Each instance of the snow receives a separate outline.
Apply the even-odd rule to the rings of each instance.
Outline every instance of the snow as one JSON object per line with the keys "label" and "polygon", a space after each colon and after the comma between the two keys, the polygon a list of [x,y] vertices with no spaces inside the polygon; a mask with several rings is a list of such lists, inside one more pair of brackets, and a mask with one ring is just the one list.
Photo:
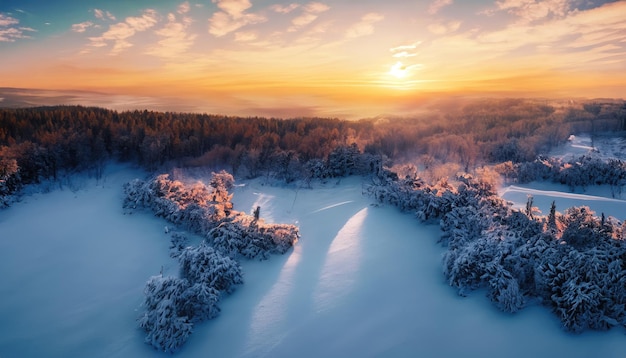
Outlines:
{"label": "snow", "polygon": [[121,184],[141,173],[120,166],[110,168],[105,182],[97,187],[92,180],[80,191],[59,190],[46,194],[36,194],[0,213],[0,271],[3,277],[0,288],[0,357],[88,357],[134,356],[149,353],[141,344],[144,335],[136,329],[135,320],[139,313],[137,309],[143,298],[143,288],[147,279],[160,271],[162,264],[167,268],[176,264],[168,256],[169,241],[163,232],[163,221],[147,216],[123,216]]}
{"label": "snow", "polygon": [[574,135],[570,135],[567,143],[558,147],[553,149],[548,155],[552,157],[557,157],[566,160],[575,159],[583,155],[591,153],[595,156],[599,156],[605,160],[611,158],[626,160],[626,138],[622,136],[616,136],[615,133],[602,133],[594,135],[593,140],[589,134]]}
{"label": "snow", "polygon": [[538,183],[534,182],[526,185],[514,185],[508,186],[499,191],[499,195],[505,199],[514,203],[514,207],[519,208],[524,208],[530,194],[533,198],[533,205],[537,207],[544,215],[548,215],[552,201],[555,201],[557,211],[563,212],[568,208],[574,206],[588,206],[599,216],[603,213],[607,216],[613,216],[622,221],[626,219],[626,200],[612,198],[610,188],[605,186],[597,188],[591,188],[595,195],[573,193],[569,192],[567,186],[553,183]]}
{"label": "snow", "polygon": [[[234,209],[249,212],[261,204],[261,218],[269,222],[299,224],[302,237],[289,253],[262,261],[242,261],[245,283],[220,302],[221,314],[216,319],[195,325],[192,335],[177,357],[420,357],[555,357],[624,357],[626,346],[623,329],[574,335],[562,331],[557,318],[544,307],[532,305],[511,316],[498,311],[479,290],[463,298],[444,282],[441,264],[442,249],[437,242],[439,228],[423,224],[389,206],[372,206],[370,199],[362,196],[360,178],[346,178],[339,183],[317,184],[313,190],[269,187],[252,180],[235,188]],[[0,213],[0,320],[0,357],[145,357],[166,356],[143,342],[144,334],[136,325],[146,281],[161,270],[173,275],[176,264],[169,256],[169,236],[163,233],[165,222],[148,213],[122,214],[122,183],[143,174],[123,166],[109,167],[104,185],[89,181],[77,193],[66,190],[33,196]]]}
{"label": "snow", "polygon": [[[626,193],[616,193],[615,198],[609,185],[585,187],[584,192],[579,187],[574,194],[568,186],[549,182],[533,182],[528,184],[507,186],[500,189],[499,194],[505,199],[514,203],[514,207],[521,208],[525,207],[529,195],[533,196],[533,203],[544,215],[548,214],[552,201],[555,201],[557,211],[563,212],[568,208],[574,206],[588,206],[599,216],[603,213],[608,216],[613,216],[621,221],[626,220]],[[594,137],[594,147],[590,146],[592,142],[589,135],[570,136],[568,143],[553,150],[549,155],[567,160],[578,158],[582,155],[590,154],[605,160],[610,158],[626,160],[626,138],[618,137],[614,135],[605,134]]]}

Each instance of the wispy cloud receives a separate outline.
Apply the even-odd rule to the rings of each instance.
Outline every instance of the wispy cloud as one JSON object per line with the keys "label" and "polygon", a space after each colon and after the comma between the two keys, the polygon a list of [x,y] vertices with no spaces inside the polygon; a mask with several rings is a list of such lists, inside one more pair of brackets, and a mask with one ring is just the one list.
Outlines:
{"label": "wispy cloud", "polygon": [[427,29],[432,33],[436,35],[443,35],[452,33],[456,31],[460,28],[461,22],[459,21],[449,21],[447,22],[441,22],[433,23],[427,26]]}
{"label": "wispy cloud", "polygon": [[314,22],[318,18],[320,14],[329,10],[331,8],[327,5],[319,2],[311,2],[303,6],[303,13],[295,18],[291,21],[291,25],[287,31],[290,32],[295,32],[308,25]]}
{"label": "wispy cloud", "polygon": [[16,19],[12,17],[0,13],[0,27],[6,27],[19,24],[19,21]]}
{"label": "wispy cloud", "polygon": [[453,3],[453,0],[435,0],[430,6],[427,12],[431,15],[438,13],[440,9]]}
{"label": "wispy cloud", "polygon": [[185,1],[178,6],[177,11],[180,14],[185,14],[189,12],[190,10],[190,3],[187,1]]}
{"label": "wispy cloud", "polygon": [[276,4],[271,6],[270,9],[278,13],[285,14],[289,13],[301,6],[299,5],[301,4],[293,3],[288,5],[284,5]]}
{"label": "wispy cloud", "polygon": [[407,51],[416,49],[422,42],[420,41],[418,41],[408,45],[402,45],[390,48],[390,52]]}
{"label": "wispy cloud", "polygon": [[95,9],[93,10],[95,18],[102,20],[109,20],[114,21],[117,19],[116,18],[111,12],[99,9]]}
{"label": "wispy cloud", "polygon": [[20,39],[28,39],[32,37],[26,33],[32,32],[36,32],[36,30],[29,27],[18,26],[19,24],[19,20],[10,16],[0,13],[0,42],[14,42]]}
{"label": "wispy cloud", "polygon": [[84,32],[89,28],[95,25],[94,24],[94,23],[90,21],[85,21],[85,22],[74,24],[72,26],[72,31],[79,33],[83,33]]}
{"label": "wispy cloud", "polygon": [[221,11],[215,12],[209,20],[209,32],[217,37],[220,37],[235,31],[245,26],[264,22],[268,19],[260,14],[248,13],[245,11],[252,7],[252,5],[249,0],[212,0]]}
{"label": "wispy cloud", "polygon": [[142,16],[136,17],[127,17],[124,22],[121,22],[111,25],[108,30],[98,37],[89,37],[91,47],[106,47],[110,41],[114,44],[110,52],[111,55],[116,55],[133,46],[128,39],[133,36],[138,32],[144,31],[154,26],[158,20],[158,15],[156,11],[151,9],[143,10]]}
{"label": "wispy cloud", "polygon": [[[495,30],[479,30],[475,29],[442,36],[436,40],[429,43],[420,56],[434,76],[438,73],[462,73],[467,74],[469,70],[492,78],[508,75],[513,71],[519,74],[526,73],[544,73],[552,75],[584,70],[580,75],[588,76],[609,71],[619,71],[626,68],[626,23],[623,16],[626,11],[626,2],[621,1],[586,10],[571,11],[563,16],[549,16],[537,23],[530,24],[515,21]],[[510,1],[507,6],[513,6]]]}
{"label": "wispy cloud", "polygon": [[236,32],[235,35],[235,39],[233,39],[237,42],[248,42],[256,40],[258,38],[258,34],[255,32],[249,31],[247,32]]}
{"label": "wispy cloud", "polygon": [[563,18],[570,11],[571,5],[571,0],[502,0],[500,1],[496,1],[496,8],[501,11],[505,11],[518,17],[520,23],[530,23],[548,18]]}
{"label": "wispy cloud", "polygon": [[374,24],[383,20],[384,16],[378,13],[369,13],[364,15],[359,22],[351,26],[346,32],[346,38],[352,39],[355,38],[369,35],[374,33]]}
{"label": "wispy cloud", "polygon": [[329,10],[330,8],[329,6],[323,3],[319,2],[310,2],[304,6],[305,10],[310,13],[321,13]]}
{"label": "wispy cloud", "polygon": [[161,38],[156,45],[149,47],[146,53],[152,55],[168,59],[175,59],[185,55],[187,51],[193,44],[198,35],[188,33],[188,28],[193,22],[191,18],[184,15],[190,8],[183,6],[178,8],[178,13],[182,12],[180,22],[174,13],[168,13],[168,21],[166,25],[154,32]]}

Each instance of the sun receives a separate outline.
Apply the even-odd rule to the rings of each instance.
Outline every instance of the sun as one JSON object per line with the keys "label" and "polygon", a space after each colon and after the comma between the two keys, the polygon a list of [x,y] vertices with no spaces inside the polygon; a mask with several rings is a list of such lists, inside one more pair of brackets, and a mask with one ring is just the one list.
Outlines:
{"label": "sun", "polygon": [[407,75],[407,66],[406,66],[401,62],[399,61],[392,65],[388,73],[398,79],[402,79],[406,77]]}

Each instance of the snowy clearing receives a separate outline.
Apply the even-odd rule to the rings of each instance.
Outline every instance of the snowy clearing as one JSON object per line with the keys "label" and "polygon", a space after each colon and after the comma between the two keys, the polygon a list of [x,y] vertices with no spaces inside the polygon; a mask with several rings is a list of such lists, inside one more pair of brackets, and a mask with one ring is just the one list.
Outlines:
{"label": "snowy clearing", "polygon": [[532,183],[525,185],[513,185],[506,187],[499,191],[499,195],[505,199],[514,203],[514,207],[519,208],[524,208],[530,194],[533,198],[533,205],[537,207],[544,215],[548,215],[552,201],[555,201],[557,211],[563,212],[568,208],[574,206],[587,206],[595,212],[598,217],[603,213],[607,216],[613,216],[622,221],[626,219],[626,200],[611,198],[610,188],[606,187],[589,188],[594,195],[588,194],[581,194],[568,192],[568,186],[550,183]]}
{"label": "snowy clearing", "polygon": [[[265,221],[299,224],[302,237],[293,250],[265,261],[243,261],[245,284],[221,301],[221,316],[196,326],[193,335],[177,356],[184,357],[418,357],[553,357],[558,356],[623,358],[626,351],[624,329],[571,335],[560,329],[558,320],[545,307],[531,306],[513,315],[500,313],[479,290],[464,299],[444,283],[441,265],[442,248],[436,243],[439,233],[437,226],[427,226],[389,206],[371,206],[371,200],[362,196],[360,178],[347,178],[336,184],[317,185],[313,190],[267,187],[254,180],[236,188],[234,198],[235,209],[249,212],[258,204]],[[147,213],[123,215],[121,185],[142,173],[121,167],[112,167],[103,186],[91,182],[75,193],[67,190],[32,196],[0,214],[0,269],[4,277],[0,285],[0,331],[0,357],[167,357],[143,342],[144,334],[137,326],[136,320],[145,282],[162,269],[170,275],[177,264],[168,256],[169,236],[164,233],[165,222]]]}
{"label": "snowy clearing", "polygon": [[593,153],[593,155],[598,156],[605,160],[612,158],[626,160],[626,138],[620,136],[616,136],[615,133],[602,133],[594,135],[593,142],[590,134],[571,135],[566,143],[550,151],[549,156],[561,158],[567,160],[574,159],[586,154]]}
{"label": "snowy clearing", "polygon": [[[568,186],[546,182],[534,182],[529,184],[505,186],[499,190],[499,195],[505,199],[514,203],[514,207],[523,208],[526,204],[529,195],[533,196],[535,206],[546,216],[549,211],[551,203],[555,201],[557,211],[563,212],[568,208],[574,206],[588,206],[599,216],[603,213],[608,216],[613,216],[622,221],[626,220],[626,205],[625,194],[621,192],[614,193],[612,189],[607,185],[596,186],[592,185],[585,188],[583,193],[579,187],[574,194]],[[610,158],[626,160],[626,139],[605,134],[594,136],[594,146],[591,146],[592,141],[589,135],[570,136],[568,143],[553,150],[550,155],[568,160],[589,154],[606,160]]]}

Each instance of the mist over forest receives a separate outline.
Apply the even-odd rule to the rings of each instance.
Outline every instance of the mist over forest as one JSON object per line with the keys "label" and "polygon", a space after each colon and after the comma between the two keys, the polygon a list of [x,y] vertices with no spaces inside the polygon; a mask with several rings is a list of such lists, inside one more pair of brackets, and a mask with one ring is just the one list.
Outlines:
{"label": "mist over forest", "polygon": [[227,170],[240,177],[252,178],[264,175],[287,183],[300,178],[337,176],[347,170],[352,174],[371,172],[376,168],[329,168],[329,157],[351,152],[371,156],[366,160],[381,166],[411,163],[420,168],[425,176],[435,180],[463,171],[470,172],[477,167],[510,161],[516,163],[531,161],[567,140],[571,134],[617,132],[626,130],[626,104],[619,100],[563,101],[524,99],[478,99],[473,101],[442,102],[416,117],[384,116],[353,121],[325,118],[290,118],[234,117],[204,114],[143,111],[116,111],[92,107],[64,106],[0,109],[0,193],[4,196],[17,192],[22,186],[58,177],[68,173],[87,171],[98,177],[105,162],[110,159],[134,163],[150,171],[178,167],[207,167]]}

